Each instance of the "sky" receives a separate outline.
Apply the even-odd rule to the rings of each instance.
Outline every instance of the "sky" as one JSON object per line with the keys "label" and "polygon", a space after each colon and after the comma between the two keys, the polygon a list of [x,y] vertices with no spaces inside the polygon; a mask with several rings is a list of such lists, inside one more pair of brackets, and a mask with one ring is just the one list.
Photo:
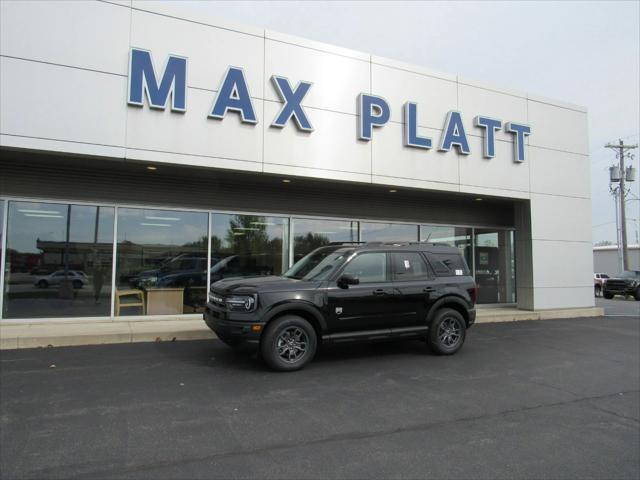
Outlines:
{"label": "sky", "polygon": [[[614,153],[603,146],[609,142],[640,143],[640,1],[614,1],[586,2],[570,1],[464,2],[278,1],[178,1],[180,8],[188,8],[242,24],[252,25],[415,64],[434,70],[460,74],[486,83],[558,99],[588,107],[589,135],[592,190],[593,241],[616,241],[615,203],[609,191],[608,167],[616,161]],[[640,243],[640,180],[637,173],[627,203],[628,243]],[[633,164],[638,171],[640,149],[636,149]]]}

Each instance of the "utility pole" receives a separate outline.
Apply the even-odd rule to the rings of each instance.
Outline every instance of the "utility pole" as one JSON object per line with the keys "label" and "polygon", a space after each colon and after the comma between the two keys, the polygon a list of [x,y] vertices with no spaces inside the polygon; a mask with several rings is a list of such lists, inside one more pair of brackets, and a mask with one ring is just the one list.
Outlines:
{"label": "utility pole", "polygon": [[625,201],[626,194],[625,187],[625,177],[628,182],[633,182],[635,179],[635,170],[630,166],[626,171],[624,161],[626,155],[631,158],[631,154],[626,152],[638,147],[638,145],[625,145],[622,139],[619,139],[619,144],[613,144],[609,143],[604,147],[618,151],[617,156],[619,160],[619,169],[617,177],[615,174],[615,167],[610,168],[610,183],[619,183],[619,186],[613,187],[612,192],[615,196],[615,192],[619,187],[620,210],[620,220],[621,242],[618,242],[618,250],[622,249],[622,266],[624,271],[628,270],[628,254],[627,245],[626,224]]}

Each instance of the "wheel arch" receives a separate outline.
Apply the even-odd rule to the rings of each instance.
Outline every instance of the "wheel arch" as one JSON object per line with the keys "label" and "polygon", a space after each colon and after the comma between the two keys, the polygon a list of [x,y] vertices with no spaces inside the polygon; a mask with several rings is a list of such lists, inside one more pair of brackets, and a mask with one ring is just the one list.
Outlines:
{"label": "wheel arch", "polygon": [[318,342],[320,342],[323,334],[327,331],[327,325],[325,320],[316,307],[305,302],[293,302],[280,305],[270,310],[265,319],[265,329],[274,320],[286,315],[295,315],[303,318],[309,322],[315,330]]}
{"label": "wheel arch", "polygon": [[449,295],[436,301],[431,308],[427,316],[427,324],[430,324],[438,311],[444,308],[450,308],[456,310],[461,314],[465,321],[466,326],[469,327],[470,320],[468,311],[469,307],[468,302],[464,298],[453,295]]}

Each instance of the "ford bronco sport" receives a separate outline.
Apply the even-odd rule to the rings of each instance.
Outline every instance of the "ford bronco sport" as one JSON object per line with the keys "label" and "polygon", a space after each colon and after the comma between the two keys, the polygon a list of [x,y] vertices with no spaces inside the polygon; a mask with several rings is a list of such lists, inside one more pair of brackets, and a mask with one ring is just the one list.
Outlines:
{"label": "ford bronco sport", "polygon": [[275,370],[298,370],[312,360],[320,344],[412,338],[425,340],[433,352],[442,355],[454,354],[463,346],[467,329],[474,323],[477,287],[459,250],[446,245],[417,243],[351,243],[331,244],[317,249],[300,260],[282,276],[265,276],[223,279],[212,284],[204,317],[206,323],[224,343],[233,346],[249,342],[258,347],[265,362]]}

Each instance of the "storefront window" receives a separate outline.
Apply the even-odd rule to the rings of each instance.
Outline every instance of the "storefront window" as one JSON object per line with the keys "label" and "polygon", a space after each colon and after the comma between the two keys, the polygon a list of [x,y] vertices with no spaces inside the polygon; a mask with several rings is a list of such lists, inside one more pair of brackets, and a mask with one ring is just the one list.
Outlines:
{"label": "storefront window", "polygon": [[512,303],[516,301],[515,275],[514,231],[500,230],[475,229],[475,277],[479,287],[478,303]]}
{"label": "storefront window", "polygon": [[374,242],[378,241],[383,242],[414,242],[418,241],[418,225],[369,222],[363,222],[360,224],[361,232],[361,241]]}
{"label": "storefront window", "polygon": [[86,316],[110,316],[112,254],[114,211],[113,207],[10,201],[8,211],[8,217],[3,314],[3,318],[30,318]]}
{"label": "storefront window", "polygon": [[444,226],[428,225],[422,225],[420,228],[420,238],[422,242],[433,243],[443,243],[452,246],[457,247],[463,254],[470,270],[473,268],[471,255],[472,245],[472,228]]}
{"label": "storefront window", "polygon": [[279,275],[288,268],[288,219],[284,218],[252,215],[212,214],[211,257],[210,279],[212,283],[227,277],[240,276],[269,275]]}
{"label": "storefront window", "polygon": [[294,237],[294,263],[315,249],[333,242],[341,242],[358,241],[358,221],[302,219],[297,218],[293,220]]}
{"label": "storefront window", "polygon": [[202,312],[206,303],[206,277],[208,229],[208,213],[129,208],[119,208],[118,212],[115,311],[115,316],[134,315],[163,315]]}

